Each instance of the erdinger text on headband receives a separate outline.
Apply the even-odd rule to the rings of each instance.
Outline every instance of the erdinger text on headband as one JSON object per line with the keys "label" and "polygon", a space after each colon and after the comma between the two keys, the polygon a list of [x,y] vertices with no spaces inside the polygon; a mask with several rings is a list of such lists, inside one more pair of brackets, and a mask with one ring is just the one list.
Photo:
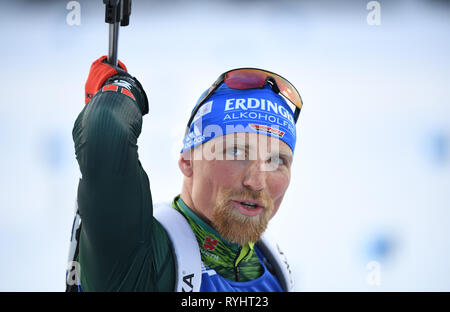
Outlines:
{"label": "erdinger text on headband", "polygon": [[296,107],[294,113],[294,121],[297,122],[303,103],[300,95],[296,88],[285,78],[275,73],[265,70],[254,68],[240,68],[231,70],[220,75],[219,77],[203,96],[199,100],[191,115],[186,128],[189,128],[194,117],[200,108],[216,90],[218,88],[224,83],[231,89],[241,90],[263,88],[266,83],[269,83],[275,93],[280,93],[292,103]]}

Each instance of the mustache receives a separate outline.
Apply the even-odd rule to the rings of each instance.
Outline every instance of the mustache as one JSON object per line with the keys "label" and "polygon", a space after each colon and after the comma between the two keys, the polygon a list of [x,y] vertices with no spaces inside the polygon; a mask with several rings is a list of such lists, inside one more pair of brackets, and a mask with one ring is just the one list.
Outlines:
{"label": "mustache", "polygon": [[230,193],[226,196],[228,200],[250,201],[256,201],[262,204],[262,206],[266,209],[271,209],[271,208],[273,204],[271,199],[263,190],[259,191],[255,191],[244,189],[245,190],[235,191],[230,191]]}

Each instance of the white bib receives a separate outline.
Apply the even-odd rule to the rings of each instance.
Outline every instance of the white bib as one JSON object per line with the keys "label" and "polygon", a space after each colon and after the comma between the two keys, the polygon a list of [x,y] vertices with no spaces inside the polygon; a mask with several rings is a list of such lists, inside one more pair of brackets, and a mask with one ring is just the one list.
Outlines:
{"label": "white bib", "polygon": [[[200,252],[198,244],[194,234],[188,222],[181,213],[176,210],[168,203],[161,203],[154,205],[154,217],[159,221],[166,231],[172,243],[173,249],[176,259],[177,273],[175,290],[179,292],[186,291],[190,291],[199,292],[202,278],[202,264]],[[284,291],[292,291],[293,287],[293,281],[290,267],[284,254],[277,244],[273,243],[269,238],[266,232],[262,237],[256,244],[256,245],[272,266],[280,284]]]}

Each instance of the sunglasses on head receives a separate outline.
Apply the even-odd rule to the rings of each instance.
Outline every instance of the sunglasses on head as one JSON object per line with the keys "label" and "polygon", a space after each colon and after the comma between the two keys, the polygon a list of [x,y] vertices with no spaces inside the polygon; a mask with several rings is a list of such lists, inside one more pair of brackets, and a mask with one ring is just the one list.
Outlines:
{"label": "sunglasses on head", "polygon": [[237,69],[231,70],[220,75],[219,77],[198,102],[191,115],[187,125],[187,132],[195,116],[199,109],[220,86],[224,83],[230,88],[233,89],[243,90],[248,89],[263,88],[266,83],[270,84],[274,92],[282,95],[294,105],[295,105],[294,118],[295,123],[297,122],[303,103],[299,93],[293,85],[287,80],[279,75],[269,71],[255,68],[241,68]]}

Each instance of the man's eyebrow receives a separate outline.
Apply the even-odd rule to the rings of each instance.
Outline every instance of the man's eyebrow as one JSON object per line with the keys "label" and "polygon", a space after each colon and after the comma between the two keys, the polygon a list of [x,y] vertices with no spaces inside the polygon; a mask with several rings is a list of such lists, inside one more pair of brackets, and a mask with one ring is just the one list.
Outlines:
{"label": "man's eyebrow", "polygon": [[229,147],[234,146],[232,147],[237,147],[237,146],[242,148],[242,147],[248,150],[250,147],[248,143],[238,142],[234,141],[232,142],[228,142],[228,145],[226,140],[224,140],[224,147]]}

